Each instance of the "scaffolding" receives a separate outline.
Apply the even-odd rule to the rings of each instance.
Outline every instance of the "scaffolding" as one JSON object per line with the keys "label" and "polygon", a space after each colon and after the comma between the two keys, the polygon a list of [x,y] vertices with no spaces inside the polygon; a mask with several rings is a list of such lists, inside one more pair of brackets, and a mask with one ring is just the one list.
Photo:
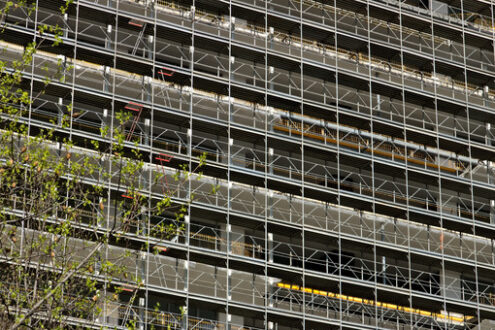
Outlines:
{"label": "scaffolding", "polygon": [[[467,329],[495,319],[495,247],[494,134],[493,130],[495,98],[493,46],[485,46],[494,38],[494,5],[471,0],[456,4],[437,1],[415,5],[394,0],[352,1],[355,11],[348,3],[289,0],[210,2],[75,0],[79,10],[64,17],[41,3],[36,18],[16,9],[6,19],[6,36],[0,58],[10,63],[22,54],[22,41],[31,38],[38,24],[61,25],[65,47],[77,47],[77,58],[58,54],[58,48],[39,50],[24,77],[36,87],[48,73],[56,73],[59,61],[74,68],[34,100],[28,116],[21,118],[27,124],[71,133],[75,140],[87,138],[109,143],[100,130],[119,124],[111,115],[120,110],[128,112],[131,124],[124,128],[125,148],[149,152],[149,160],[136,178],[142,190],[135,192],[156,201],[173,191],[173,203],[187,203],[192,194],[187,226],[165,241],[154,231],[158,226],[177,222],[170,216],[155,217],[148,225],[140,220],[141,209],[124,218],[125,211],[113,206],[108,224],[125,221],[128,241],[151,242],[155,253],[135,254],[135,259],[124,261],[136,278],[143,278],[143,284],[126,277],[113,280],[139,297],[133,305],[125,304],[127,290],[123,290],[121,303],[107,306],[96,324],[124,328],[129,319],[148,329],[289,329],[294,328]],[[173,180],[178,167],[207,152],[206,170],[200,181],[194,175],[189,185],[180,186]],[[115,176],[105,185],[123,199],[133,198]],[[72,101],[71,127],[63,126],[64,105]],[[88,220],[98,213],[97,205],[84,210]],[[84,178],[88,184],[101,181],[98,173]],[[80,145],[72,157],[93,152]],[[169,302],[160,310],[153,310],[153,301]],[[177,300],[186,307],[186,316],[177,312]],[[110,247],[110,255],[122,254],[118,247]],[[11,214],[17,212],[13,195]]]}

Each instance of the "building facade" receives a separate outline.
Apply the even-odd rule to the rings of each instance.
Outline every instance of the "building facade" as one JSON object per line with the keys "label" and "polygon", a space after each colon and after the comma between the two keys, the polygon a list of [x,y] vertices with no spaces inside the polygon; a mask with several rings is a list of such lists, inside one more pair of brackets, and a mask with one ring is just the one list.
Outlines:
{"label": "building facade", "polygon": [[[105,143],[99,129],[112,127],[117,111],[128,112],[132,119],[127,127],[127,146],[148,154],[142,178],[144,193],[159,200],[165,186],[174,185],[173,173],[180,164],[191,164],[203,151],[208,153],[202,179],[189,181],[173,198],[179,201],[195,196],[184,220],[185,231],[162,242],[145,235],[155,224],[170,220],[151,217],[132,238],[146,240],[155,251],[145,251],[129,268],[144,279],[131,306],[107,305],[95,323],[116,328],[133,319],[141,329],[338,329],[495,329],[495,190],[494,183],[495,65],[495,2],[487,0],[229,0],[76,0],[64,16],[58,9],[63,1],[38,1],[35,14],[14,10],[5,20],[9,25],[3,36],[4,57],[17,57],[39,24],[59,25],[63,30],[63,46],[39,49],[30,72],[26,73],[35,89],[46,70],[54,70],[58,61],[71,66],[68,74],[39,97],[30,108],[29,125],[42,127],[64,115],[64,105],[73,104],[71,127],[58,127],[76,140],[88,137]],[[153,173],[163,173],[164,182],[149,180]]]}

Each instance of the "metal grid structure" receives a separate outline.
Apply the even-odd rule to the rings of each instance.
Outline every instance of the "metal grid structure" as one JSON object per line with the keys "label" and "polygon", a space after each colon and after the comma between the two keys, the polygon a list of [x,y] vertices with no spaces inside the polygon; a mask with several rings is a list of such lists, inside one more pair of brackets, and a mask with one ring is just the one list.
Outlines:
{"label": "metal grid structure", "polygon": [[[165,218],[143,224],[136,213],[134,241],[145,240],[157,251],[142,252],[129,269],[143,276],[144,284],[138,289],[122,280],[124,293],[139,290],[134,305],[103,305],[104,313],[92,322],[111,327],[123,327],[132,318],[143,329],[325,329],[332,328],[359,329],[493,329],[495,317],[495,217],[494,160],[495,58],[495,3],[485,0],[322,0],[75,0],[64,17],[58,11],[61,1],[40,0],[32,16],[19,9],[6,16],[2,58],[8,60],[20,55],[23,44],[37,37],[34,32],[39,24],[60,25],[64,31],[64,47],[39,51],[27,76],[35,90],[47,72],[56,71],[59,60],[74,68],[35,100],[25,121],[30,127],[53,125],[76,140],[87,136],[105,143],[99,128],[112,127],[115,112],[123,110],[132,114],[132,123],[126,131],[126,146],[146,151],[150,157],[140,176],[147,196],[158,199],[166,192],[178,188],[175,200],[182,201],[195,194],[184,229],[166,244],[148,235],[156,225],[175,221]],[[174,169],[205,151],[209,154],[203,180],[191,180],[187,187],[174,187]],[[60,125],[66,104],[74,104],[69,128]],[[107,221],[116,221],[120,213],[111,211]],[[109,247],[109,253],[120,253],[117,247]],[[162,180],[150,180],[160,172]],[[211,184],[219,189],[211,195]],[[92,153],[81,146],[78,152]],[[125,187],[118,193],[125,197]]]}

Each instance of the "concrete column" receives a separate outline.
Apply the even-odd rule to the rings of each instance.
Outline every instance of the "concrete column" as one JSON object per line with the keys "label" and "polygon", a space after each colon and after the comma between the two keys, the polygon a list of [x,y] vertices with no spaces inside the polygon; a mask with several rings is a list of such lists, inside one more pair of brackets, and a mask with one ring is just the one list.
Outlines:
{"label": "concrete column", "polygon": [[273,233],[268,233],[268,262],[272,263],[273,261]]}
{"label": "concrete column", "polygon": [[105,92],[109,92],[111,88],[110,83],[110,75],[111,75],[110,71],[110,67],[106,66],[104,66],[103,71],[104,69],[103,76],[103,91]]}
{"label": "concrete column", "polygon": [[143,89],[142,91],[143,95],[142,99],[145,101],[150,102],[152,101],[152,92],[151,77],[147,76],[144,76],[143,79]]}
{"label": "concrete column", "polygon": [[228,239],[228,237],[230,229],[226,224],[221,224],[220,227],[220,238],[222,245],[224,245],[221,250],[224,252],[232,253],[232,245],[230,239]]}
{"label": "concrete column", "polygon": [[490,200],[490,222],[491,224],[495,224],[495,200]]}
{"label": "concrete column", "polygon": [[153,59],[153,49],[154,37],[153,35],[149,35],[147,39],[148,49],[146,52],[147,58],[151,60]]}
{"label": "concrete column", "polygon": [[493,138],[491,130],[491,123],[486,123],[485,141],[486,144],[488,145],[492,145],[493,139]]}
{"label": "concrete column", "polygon": [[143,139],[143,144],[146,145],[150,145],[150,133],[151,135],[150,126],[150,119],[148,118],[147,117],[144,121],[144,125],[145,129]]}
{"label": "concrete column", "polygon": [[145,304],[145,298],[141,297],[139,297],[139,314],[140,320],[144,320],[139,322],[139,328],[140,330],[145,328],[144,319],[145,321],[145,310],[144,312]]}
{"label": "concrete column", "polygon": [[109,49],[113,49],[113,45],[112,34],[113,26],[110,24],[108,24],[107,27],[107,38],[105,38],[105,48]]}
{"label": "concrete column", "polygon": [[61,126],[63,122],[64,108],[63,102],[63,98],[59,97],[58,100],[58,112],[57,121],[59,126]]}

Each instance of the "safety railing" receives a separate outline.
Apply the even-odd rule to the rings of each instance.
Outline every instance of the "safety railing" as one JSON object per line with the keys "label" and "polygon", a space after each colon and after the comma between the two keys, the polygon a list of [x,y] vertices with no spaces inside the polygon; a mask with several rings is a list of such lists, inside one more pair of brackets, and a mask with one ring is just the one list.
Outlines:
{"label": "safety railing", "polygon": [[[274,31],[272,37],[270,37],[270,32],[261,30],[258,28],[247,26],[243,28],[242,24],[237,28],[239,32],[233,32],[246,35],[254,32],[263,37],[262,44],[265,45],[265,38],[270,38],[270,44],[275,41],[277,45],[283,45],[286,43],[298,51],[293,54],[299,54],[303,43],[304,45],[305,53],[310,55],[313,51],[316,53],[329,55],[336,51],[342,53],[343,58],[355,58],[359,63],[373,62],[377,62],[371,65],[373,71],[379,72],[381,67],[386,71],[394,72],[395,74],[406,75],[406,83],[411,75],[413,79],[418,79],[422,82],[418,85],[413,82],[414,86],[418,86],[422,89],[426,88],[428,84],[432,83],[439,86],[437,92],[441,92],[445,88],[446,96],[454,96],[465,88],[464,84],[459,84],[439,76],[432,77],[431,75],[425,73],[417,72],[406,67],[402,67],[389,63],[377,61],[375,59],[369,60],[362,54],[355,54],[349,53],[344,50],[335,50],[331,47],[324,50],[320,49],[321,45],[312,43],[308,41],[300,41],[297,37],[285,35],[278,32]],[[146,44],[143,37],[138,32],[126,32],[122,28],[118,36],[117,34],[119,49],[128,55],[136,53],[136,47],[141,48],[138,45],[144,42]],[[182,50],[177,50],[171,45],[160,45],[161,40],[158,38],[152,42],[157,43],[157,52],[164,55],[157,56],[164,60],[169,56],[168,63],[178,63],[187,67],[189,59],[187,57],[184,63],[182,56],[188,53],[187,49]],[[218,75],[226,76],[223,72],[227,66],[221,62],[216,63],[220,66],[220,71],[216,68],[204,68],[209,72],[214,71]],[[469,98],[476,97],[480,95],[484,95],[482,90],[469,86],[469,89],[473,91],[469,93]],[[214,28],[220,28],[226,24],[219,19],[212,19],[208,15],[208,19],[203,19],[210,24],[214,24],[210,22],[220,22],[218,26],[214,26]],[[258,81],[253,85],[263,85],[263,75],[261,71],[259,74],[255,74],[253,82]],[[95,38],[95,30],[86,29],[82,28],[83,34],[80,33],[80,40],[84,40],[84,31],[91,31],[89,38]],[[104,31],[104,27],[100,27],[100,39],[106,39],[108,33]],[[147,46],[139,51],[144,55],[150,51],[145,49],[149,46]],[[458,125],[454,125],[456,131],[461,130],[464,125]],[[310,100],[312,98],[309,92],[305,90],[305,94]],[[447,127],[453,128],[451,123],[445,123]],[[84,26],[85,22],[82,18],[79,23]],[[113,37],[105,42],[113,43]],[[172,60],[172,57],[177,58],[178,55],[180,60]],[[445,122],[445,121],[450,115],[443,119],[439,122]],[[408,121],[414,120],[409,114]],[[192,17],[192,13],[184,16],[187,17]],[[198,17],[198,24],[203,23]],[[176,6],[174,6],[174,10],[178,10]],[[465,100],[461,95],[461,101]],[[482,135],[481,140],[486,139]],[[381,77],[384,72],[380,72]],[[483,100],[482,102],[477,104],[484,104]],[[380,112],[383,110],[376,109]],[[198,68],[202,67],[199,64]],[[225,68],[222,71],[221,67]],[[245,78],[240,79],[245,81]],[[382,108],[385,108],[385,103]],[[170,54],[176,54],[173,56]],[[238,69],[234,69],[236,72]],[[447,80],[444,82],[441,80]],[[386,112],[384,115],[387,116]]]}

